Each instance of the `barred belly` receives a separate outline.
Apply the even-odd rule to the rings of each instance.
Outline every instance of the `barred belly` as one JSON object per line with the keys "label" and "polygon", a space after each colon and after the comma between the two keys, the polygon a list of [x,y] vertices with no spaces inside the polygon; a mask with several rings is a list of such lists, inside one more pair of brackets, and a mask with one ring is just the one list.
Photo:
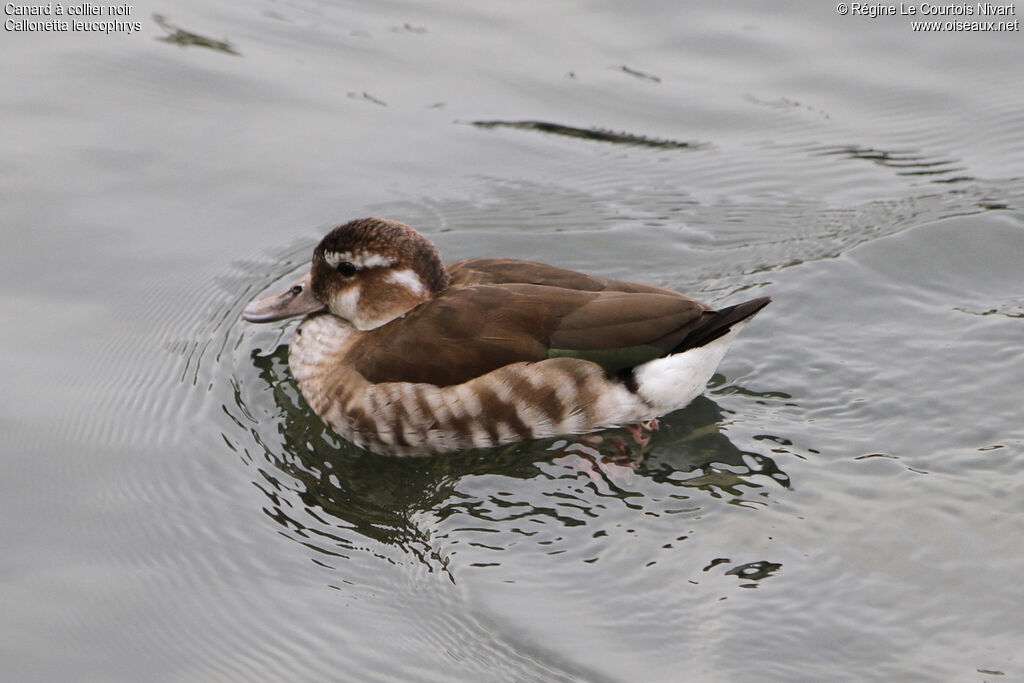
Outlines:
{"label": "barred belly", "polygon": [[401,382],[371,383],[354,370],[336,365],[351,336],[351,327],[333,316],[319,316],[305,321],[292,340],[290,363],[304,397],[316,413],[337,433],[359,446],[378,453],[403,456],[428,455],[471,448],[483,448],[525,440],[580,433],[626,424],[656,416],[651,405],[619,382],[609,379],[598,365],[572,358],[555,358],[536,362],[511,364],[461,384],[441,388],[433,384]]}

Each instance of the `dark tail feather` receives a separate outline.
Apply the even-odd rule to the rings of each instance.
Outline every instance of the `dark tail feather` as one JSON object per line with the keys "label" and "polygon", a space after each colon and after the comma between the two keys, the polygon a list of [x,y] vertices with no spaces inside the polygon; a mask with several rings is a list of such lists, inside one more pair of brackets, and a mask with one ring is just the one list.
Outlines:
{"label": "dark tail feather", "polygon": [[669,354],[679,353],[687,350],[703,346],[729,332],[732,326],[753,316],[771,301],[770,297],[766,296],[754,299],[713,312],[709,312],[705,321],[698,327],[692,330]]}

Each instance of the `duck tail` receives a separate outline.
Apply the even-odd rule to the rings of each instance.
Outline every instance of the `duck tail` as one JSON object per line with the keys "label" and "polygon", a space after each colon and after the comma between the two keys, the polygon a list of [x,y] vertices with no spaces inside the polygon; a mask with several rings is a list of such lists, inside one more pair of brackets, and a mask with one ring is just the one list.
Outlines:
{"label": "duck tail", "polygon": [[683,407],[702,393],[734,339],[739,327],[770,302],[770,297],[762,297],[716,311],[707,312],[705,322],[695,329],[669,354],[635,367],[619,379],[628,389],[639,396],[650,409],[652,416],[659,416]]}
{"label": "duck tail", "polygon": [[698,327],[693,330],[674,348],[667,355],[672,355],[703,346],[725,335],[736,325],[749,319],[772,301],[770,296],[764,296],[708,313],[705,321]]}

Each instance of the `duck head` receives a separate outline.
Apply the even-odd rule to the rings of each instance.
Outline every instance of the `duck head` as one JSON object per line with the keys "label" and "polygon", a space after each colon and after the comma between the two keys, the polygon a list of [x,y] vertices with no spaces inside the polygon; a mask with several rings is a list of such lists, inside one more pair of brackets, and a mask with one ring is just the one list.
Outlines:
{"label": "duck head", "polygon": [[310,272],[282,291],[253,301],[243,310],[243,317],[252,322],[266,322],[325,311],[350,322],[358,330],[374,329],[400,316],[445,290],[450,285],[450,278],[434,245],[425,237],[410,227],[399,222],[375,218],[353,220],[334,229],[315,247]]}

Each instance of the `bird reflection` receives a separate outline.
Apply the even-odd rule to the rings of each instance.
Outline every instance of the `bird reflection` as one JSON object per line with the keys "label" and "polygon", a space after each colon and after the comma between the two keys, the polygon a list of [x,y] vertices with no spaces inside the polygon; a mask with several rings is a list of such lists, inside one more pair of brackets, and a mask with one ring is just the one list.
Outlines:
{"label": "bird reflection", "polygon": [[[645,505],[637,489],[638,479],[681,489],[694,489],[741,504],[756,504],[750,494],[766,487],[765,477],[786,489],[790,479],[767,454],[739,450],[719,428],[724,414],[715,401],[702,396],[685,409],[661,419],[660,428],[645,446],[631,441],[625,430],[609,430],[600,434],[513,444],[505,447],[422,458],[398,458],[371,454],[339,438],[307,407],[287,369],[287,347],[283,345],[268,353],[253,352],[252,360],[267,391],[271,391],[278,410],[273,422],[280,436],[281,445],[271,445],[267,436],[270,420],[253,431],[265,454],[265,462],[256,463],[261,478],[254,483],[268,496],[267,514],[289,530],[288,536],[326,556],[349,557],[353,551],[369,551],[393,562],[393,555],[374,550],[370,541],[405,551],[432,570],[445,571],[446,561],[432,545],[431,531],[422,523],[423,512],[442,520],[452,508],[493,525],[488,505],[475,505],[458,486],[472,476],[497,475],[517,480],[552,479],[551,465],[563,464],[558,479],[586,473],[597,493],[628,499],[630,506]],[[528,500],[521,504],[538,515],[551,516],[550,499],[534,507]],[[242,393],[235,393],[239,411],[248,412]],[[531,487],[523,486],[522,496],[530,496]]]}

